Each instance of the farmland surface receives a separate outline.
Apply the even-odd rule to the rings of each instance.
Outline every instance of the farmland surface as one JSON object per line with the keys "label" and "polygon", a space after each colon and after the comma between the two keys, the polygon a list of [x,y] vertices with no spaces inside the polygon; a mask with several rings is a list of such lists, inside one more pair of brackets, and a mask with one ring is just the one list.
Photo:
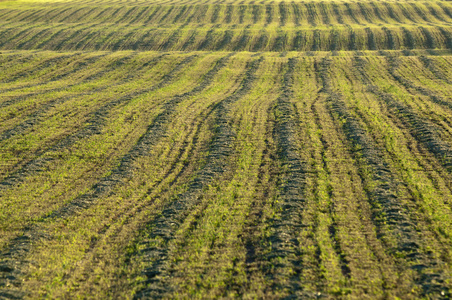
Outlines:
{"label": "farmland surface", "polygon": [[72,299],[78,298],[121,299],[175,298],[314,299],[451,299],[452,287],[452,3],[447,1],[381,1],[155,0],[0,0],[0,299],[43,298]]}

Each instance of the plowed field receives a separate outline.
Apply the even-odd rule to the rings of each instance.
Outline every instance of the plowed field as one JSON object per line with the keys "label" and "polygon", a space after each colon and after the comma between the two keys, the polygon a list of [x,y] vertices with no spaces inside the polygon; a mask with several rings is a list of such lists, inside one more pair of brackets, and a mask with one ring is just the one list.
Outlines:
{"label": "plowed field", "polygon": [[452,292],[452,7],[449,1],[311,1],[83,0],[0,0],[0,299],[42,298],[65,299],[243,298],[248,299],[450,299]]}

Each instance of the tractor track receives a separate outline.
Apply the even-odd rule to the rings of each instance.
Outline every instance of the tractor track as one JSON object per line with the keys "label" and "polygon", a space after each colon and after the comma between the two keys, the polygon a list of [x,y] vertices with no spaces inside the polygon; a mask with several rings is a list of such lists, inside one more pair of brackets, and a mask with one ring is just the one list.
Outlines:
{"label": "tractor track", "polygon": [[[186,171],[190,164],[184,164],[178,171],[176,167],[186,152],[186,157],[194,157],[194,153],[197,148],[200,131],[202,127],[206,124],[215,111],[215,105],[212,105],[200,113],[199,122],[191,127],[190,132],[186,135],[186,139],[183,143],[182,147],[175,149],[175,145],[171,148],[170,152],[177,152],[176,157],[172,160],[171,164],[165,174],[150,186],[144,195],[135,203],[129,205],[120,211],[113,217],[109,223],[101,227],[97,232],[97,238],[92,240],[89,247],[85,252],[85,256],[84,261],[95,252],[99,244],[107,234],[109,239],[114,239],[118,236],[125,226],[129,224],[142,212],[148,210],[150,206],[154,204],[157,199],[160,198],[160,194],[168,192],[176,185],[186,184],[188,182],[180,182],[179,179]],[[90,260],[94,264],[85,266],[85,273],[89,272],[88,268],[93,268],[95,263]],[[120,219],[122,225],[117,228],[113,227]],[[189,147],[190,141],[193,146]],[[173,174],[174,178],[170,178]]]}
{"label": "tractor track", "polygon": [[254,272],[260,272],[265,269],[265,262],[261,261],[260,257],[264,252],[264,247],[261,235],[259,231],[259,227],[265,225],[263,218],[264,214],[264,210],[268,200],[274,197],[277,174],[276,155],[277,151],[273,141],[270,141],[268,137],[271,137],[274,130],[273,111],[273,107],[269,106],[267,110],[267,117],[266,132],[265,147],[262,152],[258,174],[258,178],[255,192],[257,196],[251,202],[248,216],[241,237],[243,244],[246,249],[245,263],[246,263],[245,271],[247,275],[247,280],[248,284],[252,282],[252,276]]}
{"label": "tractor track", "polygon": [[162,78],[161,82],[148,88],[130,93],[108,102],[93,112],[89,113],[88,117],[86,122],[91,125],[85,126],[73,133],[59,140],[48,148],[40,150],[37,154],[37,157],[26,163],[16,171],[13,172],[0,182],[0,191],[14,187],[21,183],[29,176],[43,169],[43,167],[52,161],[52,159],[48,157],[44,157],[44,154],[49,151],[55,151],[59,149],[68,148],[78,141],[100,133],[105,124],[109,112],[113,108],[126,103],[138,96],[161,88],[171,83],[175,76],[184,66],[194,59],[196,55],[188,57]]}
{"label": "tractor track", "polygon": [[433,60],[427,56],[423,55],[422,54],[419,58],[425,67],[431,71],[437,78],[445,82],[445,83],[452,84],[452,80],[449,79],[441,70],[437,68]]}
{"label": "tractor track", "polygon": [[[397,71],[399,69],[401,62],[397,57],[393,56],[389,56],[388,58],[390,66],[389,72],[394,79],[407,89],[412,90],[422,95],[429,97],[431,101],[444,107],[452,110],[452,102],[448,100],[427,88],[416,84],[410,80],[400,75]],[[427,62],[429,60],[423,60]],[[435,72],[435,74],[439,72]]]}
{"label": "tractor track", "polygon": [[24,89],[41,86],[60,80],[64,80],[65,78],[76,74],[80,71],[85,71],[87,65],[95,62],[95,60],[99,59],[106,56],[108,54],[99,54],[92,57],[88,57],[84,56],[79,60],[72,63],[76,66],[75,67],[63,73],[58,73],[50,78],[38,83],[28,84],[21,86],[4,89],[0,91],[0,93],[5,93],[14,91]]}
{"label": "tractor track", "polygon": [[[389,248],[389,252],[396,257],[401,254],[405,261],[410,263],[404,267],[402,262],[396,258],[399,263],[398,267],[401,272],[405,267],[417,274],[414,278],[414,282],[421,290],[421,294],[425,297],[433,297],[445,300],[449,296],[446,282],[451,279],[444,273],[441,267],[444,263],[433,257],[429,251],[424,250],[425,246],[420,233],[416,231],[416,226],[409,217],[409,213],[407,208],[398,197],[399,181],[393,176],[389,166],[385,161],[383,151],[368,135],[357,120],[351,115],[343,101],[341,95],[334,93],[331,89],[330,79],[324,74],[325,85],[331,96],[331,111],[344,121],[343,128],[345,134],[354,148],[358,161],[362,161],[365,166],[359,167],[372,170],[370,175],[375,182],[372,188],[367,187],[366,192],[373,208],[373,218],[380,238],[388,235],[394,238],[396,244]],[[365,85],[369,86],[369,90],[379,97],[385,97],[385,102],[390,100],[395,102],[390,95],[378,90],[365,72],[364,67],[366,63],[361,57],[354,57],[354,66],[358,77]],[[382,226],[385,222],[391,226],[391,231],[382,230]],[[330,62],[325,59],[322,68],[327,72]],[[389,107],[397,105],[393,103],[388,103]]]}
{"label": "tractor track", "polygon": [[[189,97],[191,97],[206,89],[212,82],[215,76],[225,65],[231,54],[220,59],[215,65],[204,77],[203,81],[191,91],[176,96],[163,104],[163,110],[148,127],[146,132],[142,135],[135,146],[126,154],[121,158],[119,166],[111,171],[110,174],[103,178],[88,192],[78,197],[42,218],[42,221],[59,219],[58,220],[66,219],[75,214],[92,206],[101,197],[105,197],[116,187],[121,184],[124,180],[133,176],[133,165],[137,157],[145,156],[158,141],[165,136],[165,126],[169,123],[178,103]],[[31,225],[24,229],[23,235],[12,240],[3,250],[0,256],[1,260],[0,270],[3,274],[0,277],[0,286],[7,286],[11,283],[16,286],[20,286],[20,279],[24,274],[23,270],[27,253],[31,250],[33,243],[42,238],[46,238],[46,234],[40,230],[39,225]],[[188,59],[193,59],[193,56]]]}
{"label": "tractor track", "polygon": [[[219,176],[223,174],[227,168],[227,162],[229,157],[233,155],[234,133],[229,122],[229,115],[232,105],[246,95],[253,85],[255,73],[263,59],[263,57],[250,63],[247,67],[247,71],[239,89],[233,94],[224,99],[215,105],[216,115],[214,122],[216,128],[205,164],[197,174],[193,180],[191,180],[186,191],[178,195],[176,199],[167,205],[159,216],[151,221],[147,224],[149,236],[140,242],[143,245],[149,245],[140,254],[148,266],[143,270],[143,274],[147,278],[145,282],[146,286],[135,295],[134,299],[149,298],[158,298],[163,297],[174,288],[165,285],[165,276],[170,270],[169,250],[167,245],[173,241],[175,232],[184,221],[191,209],[202,202],[201,192]],[[163,245],[152,246],[156,240],[162,241]]]}
{"label": "tractor track", "polygon": [[[448,171],[452,173],[452,150],[451,146],[439,137],[438,130],[431,122],[420,116],[410,107],[408,105],[394,99],[392,95],[381,90],[380,88],[368,81],[369,91],[373,93],[387,104],[391,111],[404,121],[410,127],[412,135],[431,152]],[[395,74],[397,67],[397,59],[392,56],[386,56],[390,66],[389,72],[397,81],[397,77],[403,82],[403,78]],[[445,101],[438,98],[433,99],[430,97],[434,101],[440,101],[443,106]],[[365,80],[367,77],[362,76]]]}
{"label": "tractor track", "polygon": [[[307,162],[302,161],[299,153],[300,149],[297,136],[298,128],[296,110],[292,102],[293,96],[294,73],[297,63],[297,59],[291,58],[288,62],[288,68],[284,76],[280,95],[276,101],[273,110],[275,117],[275,123],[272,135],[277,149],[276,157],[279,162],[279,171],[277,183],[279,189],[278,202],[275,206],[276,216],[270,220],[271,224],[269,229],[271,233],[267,240],[271,246],[271,251],[265,255],[265,260],[273,263],[273,268],[267,270],[267,275],[273,283],[272,289],[279,290],[287,289],[292,296],[301,297],[312,297],[313,295],[303,291],[303,283],[298,279],[303,269],[302,255],[296,233],[305,226],[301,217],[305,204],[306,177],[308,172]],[[278,272],[283,269],[292,269],[292,275],[285,275],[289,278],[278,278]],[[278,261],[278,257],[285,260]]]}
{"label": "tractor track", "polygon": [[[163,57],[169,54],[162,54],[152,59],[136,69],[133,75],[128,76],[118,82],[106,85],[100,88],[87,92],[77,93],[76,95],[72,95],[56,98],[45,103],[39,108],[26,116],[22,116],[21,118],[26,118],[26,120],[15,126],[0,133],[0,142],[2,142],[13,137],[24,133],[41,122],[47,112],[58,105],[79,97],[88,95],[92,95],[103,91],[126,83],[139,75],[142,70],[146,68],[151,68],[159,62]],[[110,68],[108,65],[107,67],[90,77],[91,79],[100,78],[105,74],[105,70]],[[100,56],[97,56],[91,60],[98,60]],[[127,59],[131,59],[134,57],[127,57]],[[77,83],[76,85],[81,83]]]}

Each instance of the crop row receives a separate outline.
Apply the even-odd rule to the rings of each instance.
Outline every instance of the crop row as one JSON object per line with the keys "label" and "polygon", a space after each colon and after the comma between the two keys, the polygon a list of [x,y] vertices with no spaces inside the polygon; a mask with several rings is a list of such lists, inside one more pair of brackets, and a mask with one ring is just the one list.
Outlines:
{"label": "crop row", "polygon": [[383,52],[381,56],[307,56],[289,51],[285,57],[271,53],[173,53],[133,52],[71,53],[11,51],[0,55],[2,105],[0,202],[0,282],[3,298],[36,295],[59,298],[95,295],[110,297],[230,297],[257,298],[289,296],[306,297],[349,295],[353,297],[450,297],[452,228],[450,152],[452,148],[451,89],[450,56],[402,56],[397,52]]}
{"label": "crop row", "polygon": [[17,7],[13,4],[0,5],[0,17],[3,23],[14,22],[27,22],[34,23],[41,22],[64,23],[100,23],[138,25],[154,25],[158,24],[162,26],[190,24],[234,24],[243,26],[248,25],[272,26],[272,24],[289,27],[300,26],[324,26],[344,24],[351,25],[388,24],[426,24],[430,23],[450,25],[452,14],[452,7],[447,1],[413,2],[391,2],[366,1],[362,2],[315,2],[267,4],[243,5],[238,4],[230,5],[183,4],[173,5],[151,5],[141,6],[130,3],[126,5],[117,5],[105,3],[93,3],[68,5],[63,3],[50,5],[34,3],[29,4],[25,3]]}
{"label": "crop row", "polygon": [[323,51],[358,50],[439,49],[452,49],[452,8],[448,2],[437,1],[433,2],[370,2],[356,3],[340,2],[259,4],[253,5],[160,5],[141,6],[137,5],[118,6],[96,3],[77,5],[66,5],[59,3],[54,6],[32,2],[28,4],[4,2],[0,5],[0,49],[30,50],[35,49],[58,51],[89,50],[192,51]]}
{"label": "crop row", "polygon": [[2,26],[0,38],[0,49],[28,50],[37,49],[63,51],[98,50],[107,51],[125,50],[154,51],[314,51],[367,50],[431,49],[452,49],[452,33],[449,27],[435,26],[390,26],[352,27],[341,25],[317,29],[283,29],[274,27],[268,28],[243,28],[208,26],[197,28],[183,25],[178,27],[164,28],[157,26],[120,26],[84,24],[69,25],[65,24],[56,25],[15,23]]}

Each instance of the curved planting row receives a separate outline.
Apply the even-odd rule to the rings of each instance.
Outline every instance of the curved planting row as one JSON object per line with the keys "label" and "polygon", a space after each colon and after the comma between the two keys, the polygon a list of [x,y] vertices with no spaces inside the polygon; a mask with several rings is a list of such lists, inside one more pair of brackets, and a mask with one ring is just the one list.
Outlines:
{"label": "curved planting row", "polygon": [[[42,218],[42,221],[54,220],[64,220],[82,211],[87,209],[102,197],[107,197],[111,192],[115,188],[133,176],[133,166],[136,160],[144,156],[148,155],[154,145],[165,136],[167,124],[171,121],[171,117],[175,110],[178,103],[201,92],[209,86],[218,72],[224,67],[229,56],[220,59],[210,71],[205,74],[201,83],[190,91],[174,97],[162,105],[163,110],[148,127],[146,132],[141,136],[136,145],[125,154],[120,160],[119,166],[112,170],[109,175],[102,178],[86,193],[79,196]],[[20,279],[23,274],[23,269],[27,262],[25,257],[35,242],[46,237],[42,224],[38,223],[24,229],[22,236],[14,239],[2,250],[2,275],[3,285],[7,285],[14,284],[16,287],[20,285]],[[194,56],[191,56],[182,61],[171,73],[166,75],[164,80],[151,88],[155,90],[171,83],[172,78],[182,66],[186,65]]]}
{"label": "curved planting row", "polygon": [[[215,76],[225,65],[229,57],[229,55],[220,59],[210,71],[205,74],[201,83],[190,91],[176,96],[162,104],[162,112],[158,114],[146,131],[140,138],[135,146],[125,155],[121,159],[118,167],[112,170],[109,175],[103,178],[94,186],[92,191],[88,194],[84,194],[73,201],[63,206],[46,217],[47,218],[63,218],[67,215],[71,215],[80,208],[85,208],[96,199],[108,194],[113,189],[127,178],[133,176],[133,165],[136,158],[146,155],[150,150],[159,140],[165,136],[166,131],[166,127],[180,102],[201,92],[211,84]],[[170,81],[169,75],[162,83],[159,88],[164,84],[168,84]],[[188,61],[181,62],[181,65],[185,65]]]}
{"label": "curved planting row", "polygon": [[[150,92],[157,91],[180,80],[180,71],[188,63],[193,60],[196,56],[186,56],[184,60],[178,61],[176,66],[172,65],[171,60],[162,59],[165,54],[153,58],[143,64],[149,67],[149,63],[155,64],[157,59],[170,64],[161,71],[154,82],[145,76],[140,78],[143,74],[139,69],[132,73],[128,74],[124,74],[127,81],[137,75],[139,80],[147,79],[147,83],[153,82],[151,86],[137,89],[136,85],[122,86],[128,92],[121,92],[120,97],[116,93],[112,98],[110,94],[109,97],[94,107],[88,107],[88,111],[83,111],[84,115],[84,121],[71,124],[71,128],[66,129],[62,134],[57,135],[58,140],[37,145],[35,152],[30,157],[24,156],[23,161],[19,161],[13,170],[2,182],[2,194],[9,193],[11,189],[17,189],[26,180],[31,176],[39,176],[39,172],[45,170],[53,163],[57,163],[61,160],[61,156],[52,155],[52,152],[63,151],[69,147],[79,144],[83,141],[91,138],[102,133],[110,122],[112,112],[120,106],[126,106],[130,103],[135,101],[141,97],[148,96]],[[44,126],[40,130],[54,131],[55,129]],[[154,108],[162,103],[150,103]],[[152,68],[146,72],[152,72]],[[37,133],[31,132],[31,136]],[[165,69],[169,69],[167,74]],[[23,139],[27,139],[26,135]]]}
{"label": "curved planting row", "polygon": [[136,91],[131,92],[118,98],[109,101],[88,115],[85,122],[90,125],[79,128],[75,131],[57,141],[49,147],[40,150],[36,156],[31,160],[27,162],[17,170],[16,170],[10,174],[0,182],[0,190],[9,189],[19,184],[29,176],[44,168],[46,164],[50,162],[52,158],[43,156],[44,153],[54,151],[58,149],[63,149],[69,147],[81,139],[85,139],[93,135],[101,133],[102,127],[103,127],[110,110],[120,105],[123,105],[137,97],[161,88],[171,83],[177,73],[196,56],[190,56],[180,63],[169,73],[162,78],[161,82],[153,86]]}
{"label": "curved planting row", "polygon": [[139,242],[145,248],[139,254],[145,262],[145,268],[143,272],[147,279],[145,280],[146,287],[137,293],[135,298],[161,297],[166,294],[171,292],[165,282],[168,273],[171,266],[169,257],[170,255],[170,245],[176,232],[192,209],[201,203],[202,197],[202,191],[217,178],[226,171],[228,167],[229,157],[233,154],[234,134],[228,119],[232,105],[249,92],[253,85],[254,76],[263,58],[261,58],[250,63],[247,67],[247,72],[241,83],[240,88],[231,95],[217,103],[214,108],[216,114],[214,122],[215,133],[209,147],[209,152],[204,165],[197,173],[188,185],[187,190],[181,194],[166,207],[158,217],[147,224],[147,230],[142,234],[146,237]]}
{"label": "curved planting row", "polygon": [[[391,110],[411,128],[412,135],[430,151],[442,164],[449,172],[452,172],[452,146],[440,138],[437,127],[414,111],[414,109],[402,102],[396,100],[391,94],[384,91],[377,86],[369,83],[368,89],[386,103]],[[413,87],[413,84],[399,75],[395,73],[398,65],[397,57],[389,56],[390,72],[395,79],[404,84]],[[450,107],[447,101],[433,94],[424,88],[418,88],[417,90],[428,96],[436,103]]]}
{"label": "curved planting row", "polygon": [[423,55],[418,58],[423,62],[424,66],[432,72],[438,78],[449,84],[451,84],[452,82],[444,73],[444,72],[437,68],[437,67],[432,59],[428,57]]}
{"label": "curved planting row", "polygon": [[23,23],[17,23],[0,28],[1,37],[0,41],[3,49],[29,50],[34,49],[57,50],[133,50],[148,51],[153,50],[164,51],[210,51],[214,50],[233,51],[308,51],[375,50],[423,49],[450,49],[450,28],[442,25],[434,26],[430,24],[423,26],[408,25],[401,27],[390,24],[386,25],[381,24],[369,26],[336,25],[331,28],[318,29],[302,27],[298,28],[271,28],[259,26],[239,28],[232,26],[203,25],[202,31],[186,24],[169,27],[162,27],[157,25],[147,26],[131,26],[115,25],[115,30],[108,24],[83,26],[69,24],[56,28],[43,23],[36,29],[35,25],[29,28],[23,27]]}
{"label": "curved planting row", "polygon": [[[357,52],[355,57],[340,54],[331,58],[297,53],[117,53],[82,55],[50,63],[39,64],[39,52],[24,60],[17,51],[0,55],[7,74],[24,74],[12,81],[12,89],[3,93],[11,98],[36,88],[42,89],[43,100],[28,95],[24,101],[41,100],[15,117],[3,114],[8,122],[1,145],[7,152],[24,151],[2,183],[0,210],[0,296],[8,298],[35,297],[64,298],[97,295],[107,298],[185,298],[382,297],[450,298],[450,197],[452,190],[448,160],[448,116],[439,110],[447,104],[450,56],[389,58]],[[56,90],[74,77],[73,94],[61,94]],[[56,140],[34,141],[33,136],[53,135]],[[250,30],[240,32],[243,43],[251,38]],[[312,10],[312,23],[324,19]],[[49,121],[55,116],[61,116],[62,126]],[[205,45],[215,44],[214,30]],[[284,32],[278,32],[277,39],[284,46]],[[16,128],[19,132],[7,137],[10,128]],[[83,61],[94,70],[84,72]],[[97,92],[102,96],[90,98],[89,92]],[[290,19],[290,11],[286,11],[283,23]],[[176,31],[168,46],[175,45]],[[45,54],[46,61],[54,58],[53,54]],[[29,148],[17,148],[27,141]],[[335,43],[341,43],[335,30]],[[20,107],[22,102],[4,108]],[[48,74],[39,81],[40,72]],[[22,63],[14,69],[14,60]]]}
{"label": "curved planting row", "polygon": [[[0,133],[0,142],[24,133],[29,130],[42,121],[48,111],[57,106],[73,100],[77,97],[99,93],[107,89],[119,86],[133,79],[134,76],[138,76],[142,71],[148,68],[151,68],[159,62],[167,54],[162,54],[152,59],[143,65],[136,69],[136,73],[131,76],[127,76],[118,82],[103,85],[96,89],[84,92],[79,91],[81,87],[90,81],[101,80],[102,77],[108,77],[108,73],[107,70],[114,70],[114,67],[133,59],[133,57],[128,56],[117,61],[102,68],[93,74],[81,78],[78,83],[76,80],[73,84],[66,85],[63,87],[44,89],[44,92],[34,93],[31,95],[21,95],[10,102],[9,105],[16,104],[19,99],[29,100],[35,97],[44,97],[48,94],[55,93],[72,88],[77,89],[77,93],[63,96],[52,99],[44,103],[29,114],[25,115],[24,114],[20,115],[20,119],[26,119],[20,123],[15,125],[11,128]],[[66,76],[69,76],[78,71],[78,70],[71,70],[71,72],[67,72],[52,79],[51,81],[64,80]],[[90,64],[97,60],[101,59],[102,56],[96,56],[88,59],[88,61],[80,64],[86,67],[86,63]],[[26,86],[27,89],[48,84],[48,82],[41,82],[30,86]],[[83,71],[88,71],[84,67]],[[20,87],[22,90],[24,87]]]}
{"label": "curved planting row", "polygon": [[[401,275],[407,272],[418,273],[414,277],[414,282],[421,290],[422,296],[447,297],[448,293],[447,283],[451,277],[440,268],[443,263],[426,250],[426,243],[417,231],[414,221],[409,218],[408,208],[404,206],[398,196],[399,185],[392,173],[381,148],[372,140],[358,120],[349,110],[344,101],[342,96],[334,91],[328,74],[331,67],[331,61],[326,57],[321,63],[319,72],[324,86],[323,90],[328,96],[328,100],[333,116],[342,124],[342,128],[354,151],[364,182],[367,182],[366,191],[372,206],[373,218],[379,237],[383,240],[389,252],[394,258]],[[361,79],[367,84],[371,84],[362,68],[363,61],[355,57],[355,67],[360,73]]]}
{"label": "curved planting row", "polygon": [[[400,67],[401,63],[400,59],[395,56],[388,57],[390,66],[389,71],[392,77],[403,86],[413,92],[410,94],[414,94],[418,93],[427,97],[433,102],[447,109],[452,110],[452,102],[447,99],[434,91],[424,86],[419,85],[404,76],[402,76],[398,70]],[[444,78],[437,69],[434,68],[433,64],[424,58],[423,60],[432,71],[441,78]]]}
{"label": "curved planting row", "polygon": [[211,4],[163,5],[142,6],[130,5],[123,7],[116,5],[92,4],[88,6],[73,5],[60,5],[50,8],[36,5],[15,9],[14,5],[0,9],[0,16],[4,22],[19,21],[66,23],[102,22],[120,24],[185,24],[194,22],[198,23],[229,24],[233,20],[237,20],[239,24],[268,24],[275,22],[282,26],[291,25],[330,25],[341,24],[345,20],[347,24],[377,24],[381,22],[381,16],[385,15],[385,23],[416,24],[423,22],[445,23],[450,21],[450,6],[447,2],[433,3],[387,3],[369,2],[355,3],[351,2],[339,3],[312,2],[304,3],[289,3],[282,2],[278,4],[226,5]]}
{"label": "curved planting row", "polygon": [[[297,233],[304,225],[300,215],[304,209],[306,174],[306,162],[302,161],[299,154],[300,146],[296,137],[299,130],[293,100],[294,71],[297,63],[296,59],[289,59],[286,73],[284,74],[282,92],[274,105],[275,123],[273,138],[276,144],[281,173],[278,183],[281,187],[276,211],[280,211],[275,217],[270,228],[271,232],[269,239],[271,246],[267,259],[272,263],[273,267],[270,274],[276,277],[274,290],[288,288],[296,294],[303,289],[303,283],[298,278],[303,267],[300,257]],[[279,270],[292,269],[293,274],[286,274]]]}

